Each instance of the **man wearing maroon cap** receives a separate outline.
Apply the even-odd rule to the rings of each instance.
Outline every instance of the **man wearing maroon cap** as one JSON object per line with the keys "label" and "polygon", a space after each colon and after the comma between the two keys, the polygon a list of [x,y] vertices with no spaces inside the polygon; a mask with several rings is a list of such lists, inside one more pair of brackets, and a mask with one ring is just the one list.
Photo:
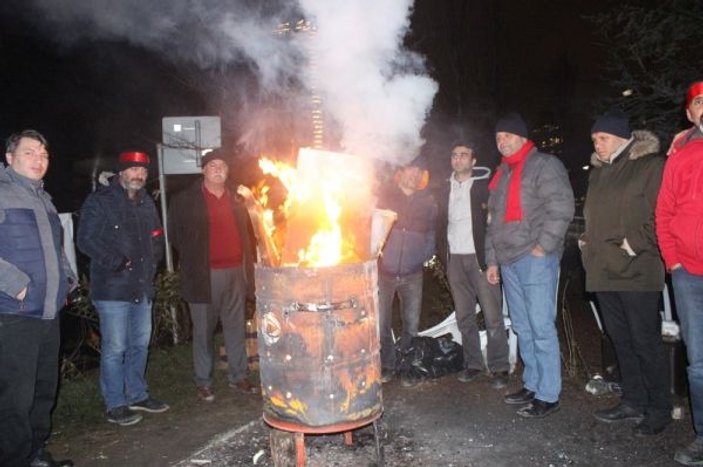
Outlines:
{"label": "man wearing maroon cap", "polygon": [[211,403],[215,398],[213,389],[214,343],[213,339],[217,323],[221,321],[229,369],[229,387],[244,393],[258,393],[259,389],[248,380],[248,366],[245,345],[245,308],[247,292],[253,289],[253,249],[249,234],[248,213],[226,186],[229,171],[229,167],[222,151],[217,149],[202,157],[202,176],[187,189],[175,195],[169,207],[169,237],[174,247],[178,251],[181,276],[181,295],[189,304],[191,319],[193,326],[193,356],[196,393],[199,400]]}
{"label": "man wearing maroon cap", "polygon": [[703,80],[692,84],[687,92],[686,115],[693,126],[675,139],[664,169],[663,179],[656,206],[656,231],[660,248],[667,270],[671,271],[677,313],[681,326],[682,336],[687,348],[689,392],[696,439],[688,446],[677,451],[674,458],[678,462],[685,465],[703,465],[703,459],[703,164]]}
{"label": "man wearing maroon cap", "polygon": [[154,202],[145,189],[150,159],[144,152],[122,152],[119,157],[119,174],[111,179],[109,186],[90,194],[81,209],[77,238],[78,248],[90,258],[90,295],[99,315],[101,338],[101,361],[100,384],[107,410],[107,421],[123,426],[139,423],[143,416],[136,411],[156,413],[168,411],[169,405],[150,397],[145,379],[145,372],[152,327],[152,301],[154,297],[153,280],[164,251],[164,239],[163,232]]}

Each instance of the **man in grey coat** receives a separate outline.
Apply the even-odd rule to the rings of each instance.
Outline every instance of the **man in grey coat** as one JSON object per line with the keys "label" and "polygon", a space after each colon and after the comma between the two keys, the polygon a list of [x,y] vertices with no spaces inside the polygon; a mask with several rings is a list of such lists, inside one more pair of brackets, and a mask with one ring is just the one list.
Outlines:
{"label": "man in grey coat", "polygon": [[522,390],[505,396],[504,400],[507,404],[524,405],[517,413],[526,418],[542,418],[558,410],[561,387],[560,348],[555,324],[559,263],[568,226],[574,214],[574,198],[565,167],[556,157],[540,152],[529,139],[525,121],[516,113],[511,113],[496,123],[496,144],[503,157],[501,163],[489,185],[489,220],[486,242],[487,277],[490,283],[498,284],[501,276],[513,327],[518,337],[519,350],[524,365]]}

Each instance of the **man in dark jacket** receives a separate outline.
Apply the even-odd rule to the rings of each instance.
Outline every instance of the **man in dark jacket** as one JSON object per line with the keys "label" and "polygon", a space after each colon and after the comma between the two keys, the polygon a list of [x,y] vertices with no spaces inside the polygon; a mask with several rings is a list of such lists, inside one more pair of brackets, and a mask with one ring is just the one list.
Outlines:
{"label": "man in dark jacket", "polygon": [[487,277],[490,283],[497,284],[501,276],[513,328],[518,337],[519,351],[524,365],[522,390],[505,396],[504,400],[506,404],[524,405],[517,413],[524,418],[542,418],[558,410],[561,387],[561,363],[559,343],[555,322],[560,257],[563,251],[565,234],[574,213],[574,199],[567,173],[562,163],[554,156],[538,151],[533,142],[529,140],[526,124],[519,114],[512,112],[496,123],[496,141],[499,152],[503,155],[501,163],[489,185],[489,220],[486,245]]}
{"label": "man in dark jacket", "polygon": [[164,235],[154,202],[144,188],[148,174],[149,156],[142,152],[122,152],[119,157],[119,174],[111,179],[109,186],[89,195],[81,210],[77,239],[79,249],[90,258],[90,295],[99,315],[101,338],[101,362],[100,383],[107,410],[107,421],[125,426],[137,423],[143,418],[137,411],[159,413],[168,410],[168,405],[150,397],[145,379],[145,372],[152,327],[152,303],[154,296],[153,280],[164,251]]}
{"label": "man in dark jacket", "polygon": [[[425,189],[428,181],[427,162],[423,156],[419,156],[398,171],[393,183],[379,197],[378,208],[391,210],[397,213],[397,220],[390,232],[379,262],[379,318],[381,347],[382,381],[387,382],[393,379],[395,368],[395,352],[391,324],[393,300],[397,292],[399,298],[402,327],[401,339],[402,349],[407,349],[412,338],[417,335],[422,302],[423,272],[423,264],[433,256],[435,248],[435,227],[437,212],[437,207],[433,196]],[[408,387],[414,386],[418,381],[413,375],[405,374],[401,376],[401,385]]]}
{"label": "man in dark jacket", "polygon": [[59,310],[64,306],[69,287],[77,281],[63,251],[62,230],[59,217],[50,197],[43,189],[43,178],[49,166],[48,143],[41,134],[33,130],[25,130],[9,137],[6,146],[6,159],[8,166],[0,168],[0,266],[0,466],[45,467],[74,465],[69,461],[55,461],[43,448],[51,433],[51,411],[57,393],[60,337]]}
{"label": "man in dark jacket", "polygon": [[489,284],[486,278],[485,244],[488,192],[489,168],[476,166],[475,144],[471,143],[461,143],[454,146],[451,155],[452,174],[443,188],[439,200],[439,211],[437,229],[439,258],[445,266],[455,307],[457,322],[462,338],[465,370],[457,376],[460,382],[472,382],[484,372],[484,360],[482,355],[479,331],[476,320],[476,307],[477,297],[482,310],[486,327],[487,343],[486,353],[488,369],[493,373],[493,387],[500,389],[507,386],[509,369],[507,337],[502,314],[500,284]]}
{"label": "man in dark jacket", "polygon": [[579,242],[586,275],[586,291],[595,292],[606,331],[615,349],[623,392],[620,402],[611,408],[595,412],[595,418],[607,423],[632,420],[640,422],[633,428],[635,435],[645,436],[660,433],[671,420],[671,402],[666,378],[667,368],[660,329],[659,298],[664,285],[664,269],[655,237],[654,214],[664,164],[657,137],[649,131],[631,131],[626,115],[617,110],[598,117],[592,128],[591,135],[595,150],[591,158],[592,167],[584,210],[586,231]]}
{"label": "man in dark jacket", "polygon": [[175,196],[169,208],[169,238],[179,255],[182,297],[188,302],[193,326],[193,351],[194,373],[198,400],[213,402],[215,397],[212,389],[214,358],[214,334],[217,323],[221,321],[227,355],[230,386],[246,393],[257,393],[258,389],[247,379],[248,367],[245,345],[245,317],[247,292],[253,278],[253,255],[249,233],[247,212],[225,185],[230,171],[222,150],[217,149],[202,157],[202,169],[203,177]]}

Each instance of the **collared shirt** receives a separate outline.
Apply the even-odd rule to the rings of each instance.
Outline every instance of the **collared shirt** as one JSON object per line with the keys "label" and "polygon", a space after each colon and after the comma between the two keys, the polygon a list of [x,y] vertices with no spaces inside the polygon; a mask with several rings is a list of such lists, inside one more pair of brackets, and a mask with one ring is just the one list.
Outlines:
{"label": "collared shirt", "polygon": [[632,138],[629,139],[618,148],[611,156],[608,161],[601,161],[608,164],[612,164],[619,155],[633,142],[634,138],[630,137]]}
{"label": "collared shirt", "polygon": [[473,232],[471,210],[471,190],[474,178],[470,178],[463,182],[456,181],[454,173],[450,179],[450,190],[448,208],[448,215],[447,238],[449,245],[449,252],[452,254],[475,254],[476,251],[473,239]]}
{"label": "collared shirt", "polygon": [[226,192],[219,198],[213,194],[203,186],[203,191],[208,211],[209,227],[209,245],[210,267],[213,269],[225,269],[240,266],[242,263],[242,254],[240,237],[230,200],[229,194]]}

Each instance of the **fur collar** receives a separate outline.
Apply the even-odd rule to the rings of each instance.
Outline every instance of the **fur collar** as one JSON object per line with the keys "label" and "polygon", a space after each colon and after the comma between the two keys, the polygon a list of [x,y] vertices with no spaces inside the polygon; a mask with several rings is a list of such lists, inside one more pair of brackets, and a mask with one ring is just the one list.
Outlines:
{"label": "fur collar", "polygon": [[[629,160],[634,160],[653,154],[659,153],[660,149],[660,144],[659,140],[655,134],[648,130],[636,130],[632,132],[633,140],[625,151],[618,157],[628,157]],[[591,165],[595,167],[601,167],[605,164],[598,158],[595,152],[591,156]]]}

